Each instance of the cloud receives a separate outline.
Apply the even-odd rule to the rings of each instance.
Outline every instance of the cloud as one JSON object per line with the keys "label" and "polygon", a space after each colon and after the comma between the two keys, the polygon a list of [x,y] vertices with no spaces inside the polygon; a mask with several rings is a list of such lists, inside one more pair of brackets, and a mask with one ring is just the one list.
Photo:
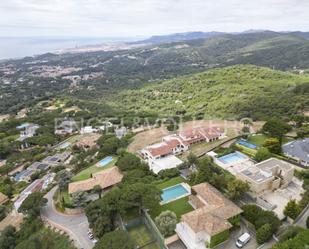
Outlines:
{"label": "cloud", "polygon": [[154,34],[164,34],[178,32],[199,30],[204,31],[240,31],[250,29],[295,30],[307,30],[309,26],[309,0],[261,0],[257,1],[241,0],[11,0],[0,2],[0,28],[2,36],[30,36],[35,35],[58,36],[119,36],[148,36]]}

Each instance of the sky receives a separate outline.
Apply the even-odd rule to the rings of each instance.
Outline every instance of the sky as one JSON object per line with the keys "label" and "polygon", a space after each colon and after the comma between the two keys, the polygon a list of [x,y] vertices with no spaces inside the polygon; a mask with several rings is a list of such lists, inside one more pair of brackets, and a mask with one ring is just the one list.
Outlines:
{"label": "sky", "polygon": [[309,31],[309,0],[303,0],[0,0],[0,36],[10,36],[14,37],[25,36],[68,36],[91,37],[144,37],[155,35],[194,31],[210,31],[237,32],[252,29],[266,29],[278,31]]}

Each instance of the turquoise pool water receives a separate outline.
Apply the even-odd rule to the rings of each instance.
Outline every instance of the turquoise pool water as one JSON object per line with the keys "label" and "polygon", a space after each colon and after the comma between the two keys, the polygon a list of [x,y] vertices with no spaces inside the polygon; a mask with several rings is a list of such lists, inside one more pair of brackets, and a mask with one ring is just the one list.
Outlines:
{"label": "turquoise pool water", "polygon": [[189,193],[189,191],[181,184],[180,184],[164,189],[163,188],[163,193],[161,195],[162,202],[164,202],[165,203],[178,198],[182,196],[188,195]]}
{"label": "turquoise pool water", "polygon": [[257,147],[257,145],[250,143],[246,140],[242,140],[244,139],[237,141],[237,144],[244,146],[251,149],[256,149]]}
{"label": "turquoise pool water", "polygon": [[113,158],[112,156],[107,156],[109,157],[106,157],[98,162],[98,164],[100,167],[104,167],[105,166],[111,162],[112,162]]}
{"label": "turquoise pool water", "polygon": [[228,164],[239,161],[243,159],[244,159],[248,158],[244,155],[238,152],[233,152],[235,153],[231,153],[226,155],[219,158],[218,159],[222,162],[226,164]]}

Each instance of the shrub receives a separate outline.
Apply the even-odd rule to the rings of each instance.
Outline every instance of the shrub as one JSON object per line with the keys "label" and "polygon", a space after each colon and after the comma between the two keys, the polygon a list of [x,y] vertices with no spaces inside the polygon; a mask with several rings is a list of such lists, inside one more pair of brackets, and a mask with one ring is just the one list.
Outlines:
{"label": "shrub", "polygon": [[168,210],[167,211],[163,211],[159,216],[155,218],[155,222],[163,236],[169,236],[173,234],[176,227],[177,222],[177,218],[176,214]]}
{"label": "shrub", "polygon": [[256,233],[256,239],[258,244],[262,244],[269,240],[271,238],[272,234],[272,229],[270,224],[265,224],[259,228]]}

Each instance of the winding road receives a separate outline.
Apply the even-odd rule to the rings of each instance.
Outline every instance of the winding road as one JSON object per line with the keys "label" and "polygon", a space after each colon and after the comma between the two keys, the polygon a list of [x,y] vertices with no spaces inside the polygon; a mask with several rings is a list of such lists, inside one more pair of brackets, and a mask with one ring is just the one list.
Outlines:
{"label": "winding road", "polygon": [[86,215],[85,214],[75,215],[66,215],[58,212],[55,208],[53,202],[53,197],[58,187],[54,187],[54,188],[44,196],[48,199],[47,205],[41,209],[41,217],[45,220],[50,224],[58,229],[62,230],[69,234],[71,238],[79,249],[89,249],[93,248],[94,244],[88,237],[87,233],[89,226]]}

